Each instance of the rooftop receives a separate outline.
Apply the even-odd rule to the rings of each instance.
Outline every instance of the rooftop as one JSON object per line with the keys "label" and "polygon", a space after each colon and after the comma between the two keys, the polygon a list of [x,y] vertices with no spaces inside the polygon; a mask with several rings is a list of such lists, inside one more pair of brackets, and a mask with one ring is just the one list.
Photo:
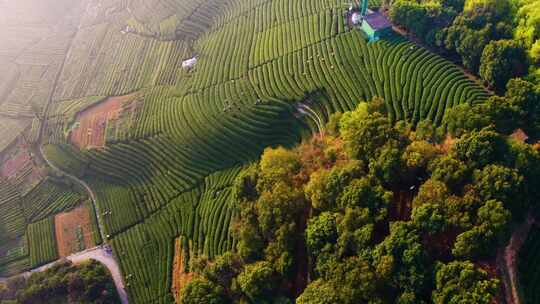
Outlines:
{"label": "rooftop", "polygon": [[374,12],[370,14],[369,14],[364,17],[364,19],[374,30],[378,30],[387,28],[392,27],[391,23],[385,16],[378,12]]}

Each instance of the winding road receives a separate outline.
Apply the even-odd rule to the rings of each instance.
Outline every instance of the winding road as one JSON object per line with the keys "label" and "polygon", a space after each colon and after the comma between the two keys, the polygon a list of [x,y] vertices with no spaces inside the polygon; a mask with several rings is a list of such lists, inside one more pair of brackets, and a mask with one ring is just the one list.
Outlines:
{"label": "winding road", "polygon": [[[100,246],[91,249],[76,253],[65,258],[76,264],[91,259],[93,259],[98,261],[105,265],[110,271],[122,304],[128,304],[128,298],[119,265],[112,254],[112,250],[107,246]],[[86,182],[73,175],[66,172],[57,167],[48,159],[43,151],[43,146],[39,145],[39,152],[40,156],[52,169],[61,173],[66,177],[79,184],[86,190],[92,202],[97,217],[98,229],[103,241],[107,240],[103,227],[100,210],[96,201],[96,196],[95,194]],[[53,266],[55,262],[45,265],[27,272],[29,274],[36,272],[43,271]]]}
{"label": "winding road", "polygon": [[[120,269],[115,259],[109,246],[105,245],[102,245],[73,254],[62,259],[68,260],[75,264],[79,264],[92,259],[102,263],[110,272],[122,304],[128,304],[128,298]],[[51,268],[60,261],[55,261],[20,274],[21,275],[27,278],[32,274],[37,272],[41,272]],[[0,282],[6,282],[8,278],[0,278]]]}

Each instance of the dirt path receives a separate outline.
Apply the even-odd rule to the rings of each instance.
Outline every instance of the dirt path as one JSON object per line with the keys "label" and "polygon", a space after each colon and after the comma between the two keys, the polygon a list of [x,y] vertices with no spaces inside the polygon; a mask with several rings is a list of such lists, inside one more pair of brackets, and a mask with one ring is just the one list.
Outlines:
{"label": "dirt path", "polygon": [[519,291],[519,283],[517,275],[517,267],[519,251],[523,245],[532,226],[535,222],[534,218],[529,214],[526,221],[515,230],[507,246],[499,249],[497,252],[496,262],[497,260],[497,267],[501,275],[505,296],[506,304],[520,304],[522,303]]}

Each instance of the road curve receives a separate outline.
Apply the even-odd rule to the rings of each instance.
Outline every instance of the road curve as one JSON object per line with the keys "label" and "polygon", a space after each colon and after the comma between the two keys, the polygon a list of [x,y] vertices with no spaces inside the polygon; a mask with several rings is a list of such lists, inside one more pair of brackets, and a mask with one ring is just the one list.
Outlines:
{"label": "road curve", "polygon": [[[75,264],[79,264],[92,259],[102,263],[110,272],[122,304],[129,304],[127,294],[120,269],[108,245],[102,245],[73,254],[62,259],[68,260]],[[58,260],[20,274],[17,276],[23,276],[27,278],[32,274],[37,272],[41,272],[51,268],[61,260]],[[9,278],[0,278],[0,282],[5,283]]]}

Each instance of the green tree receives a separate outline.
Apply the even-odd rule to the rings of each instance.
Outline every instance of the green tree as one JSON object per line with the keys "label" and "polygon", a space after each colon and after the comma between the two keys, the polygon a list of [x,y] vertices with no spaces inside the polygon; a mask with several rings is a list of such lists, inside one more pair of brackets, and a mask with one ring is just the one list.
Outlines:
{"label": "green tree", "polygon": [[331,284],[321,279],[318,279],[308,284],[308,285],[300,296],[296,300],[296,304],[332,304],[339,303],[340,299],[339,291]]}
{"label": "green tree", "polygon": [[365,208],[368,213],[370,218],[375,222],[381,221],[385,219],[387,215],[387,210],[392,198],[392,193],[384,189],[375,178],[369,176],[362,178],[353,180],[342,192],[339,198],[339,205],[342,209],[349,207],[349,208],[356,207]]}
{"label": "green tree", "polygon": [[379,277],[392,288],[400,291],[415,292],[421,292],[425,289],[428,277],[426,256],[420,238],[419,233],[412,223],[408,222],[394,222],[390,224],[390,234],[380,243],[375,248],[373,252],[373,261]]}
{"label": "green tree", "polygon": [[276,274],[269,262],[263,261],[252,264],[246,265],[244,271],[237,276],[237,281],[241,290],[250,300],[255,302],[260,299],[266,296],[270,296],[272,291],[277,288]]}
{"label": "green tree", "polygon": [[399,135],[393,127],[391,121],[386,117],[379,113],[365,114],[366,110],[365,107],[359,106],[355,111],[344,114],[340,122],[342,138],[344,140],[346,151],[351,158],[367,161],[374,158],[378,155],[380,148],[384,146],[390,140],[397,140]]}
{"label": "green tree", "polygon": [[413,209],[411,219],[414,224],[421,230],[429,234],[436,234],[442,232],[446,229],[448,224],[446,220],[446,213],[442,205],[436,204],[425,204]]}
{"label": "green tree", "polygon": [[306,244],[310,253],[315,257],[328,246],[333,246],[337,240],[336,215],[329,212],[324,212],[319,215],[311,219],[310,218],[306,231]]}
{"label": "green tree", "polygon": [[504,90],[508,81],[512,78],[522,76],[527,70],[527,58],[524,50],[518,42],[511,40],[499,40],[497,41],[492,41],[484,48],[481,59],[481,63],[479,73],[483,80],[500,92]]}
{"label": "green tree", "polygon": [[311,202],[314,209],[321,211],[327,211],[334,210],[337,206],[337,200],[339,195],[350,182],[352,180],[361,176],[365,173],[363,163],[359,161],[353,160],[343,165],[336,165],[331,170],[325,169],[318,170],[311,175],[309,182],[306,186],[305,191],[306,196]]}
{"label": "green tree", "polygon": [[462,233],[457,237],[452,252],[455,256],[465,258],[478,258],[493,255],[497,247],[504,243],[508,236],[508,226],[510,219],[510,212],[504,208],[502,203],[494,200],[489,200],[482,207],[478,209],[476,224],[473,228]]}
{"label": "green tree", "polygon": [[495,279],[489,279],[488,274],[484,271],[475,267],[470,261],[455,261],[447,264],[439,264],[437,268],[435,279],[436,283],[436,288],[432,296],[434,303],[439,304],[463,303],[478,304],[488,304],[493,302],[498,289],[499,281]]}
{"label": "green tree", "polygon": [[431,179],[439,181],[444,183],[450,190],[456,191],[462,187],[467,181],[470,175],[470,171],[466,164],[462,161],[456,159],[448,155],[441,157],[434,160],[429,164],[428,168],[431,173]]}
{"label": "green tree", "polygon": [[180,302],[183,304],[220,304],[229,303],[226,299],[224,294],[224,290],[220,286],[203,279],[195,278],[188,283],[183,289],[181,293],[182,297]]}
{"label": "green tree", "polygon": [[506,159],[508,147],[503,137],[494,131],[488,128],[485,128],[479,131],[474,131],[464,136],[453,145],[451,153],[456,158],[469,164],[470,166],[478,168],[499,161],[503,161]]}
{"label": "green tree", "polygon": [[450,194],[448,187],[442,182],[434,179],[428,179],[425,183],[421,185],[417,195],[416,196],[413,201],[413,206],[418,207],[425,204],[434,204],[443,205],[446,200]]}
{"label": "green tree", "polygon": [[340,262],[334,263],[332,267],[322,274],[320,279],[318,279],[309,284],[302,294],[297,300],[297,303],[341,303],[345,304],[368,303],[382,303],[377,293],[377,279],[373,268],[366,260],[356,257],[350,257]]}

